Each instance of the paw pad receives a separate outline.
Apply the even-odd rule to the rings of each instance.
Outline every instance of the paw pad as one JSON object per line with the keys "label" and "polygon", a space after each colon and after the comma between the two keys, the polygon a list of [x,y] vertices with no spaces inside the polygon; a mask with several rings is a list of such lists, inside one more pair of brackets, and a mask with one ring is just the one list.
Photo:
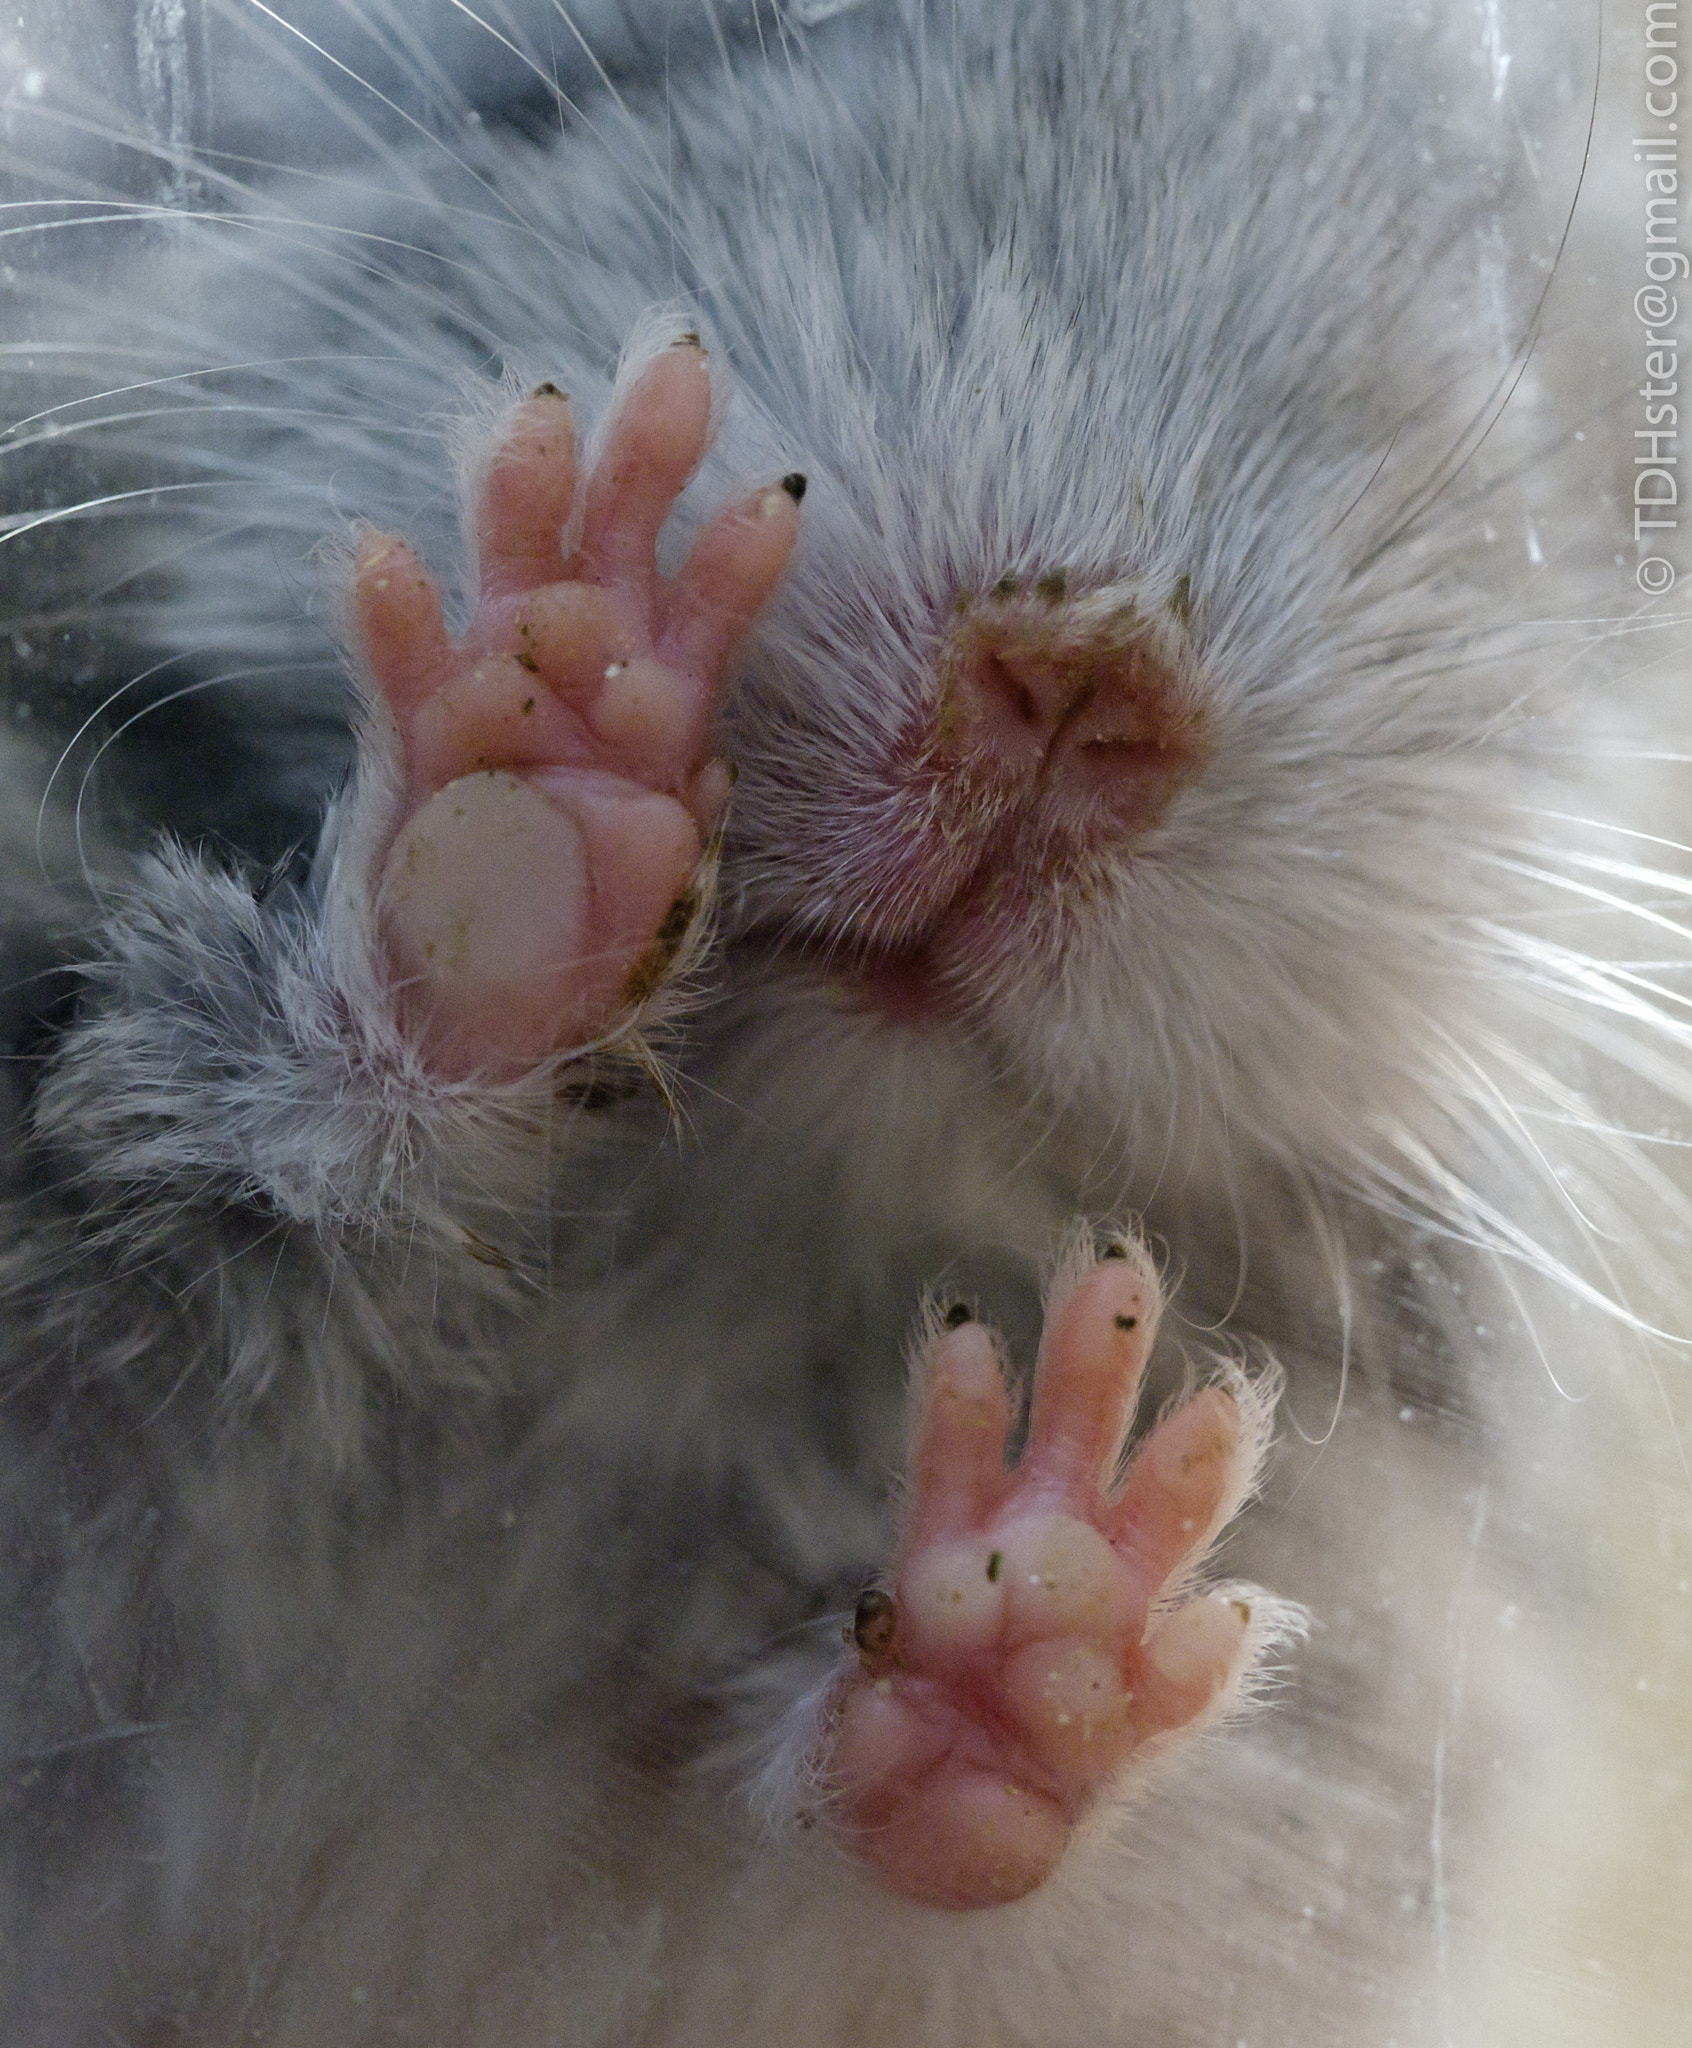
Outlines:
{"label": "paw pad", "polygon": [[[696,878],[731,782],[725,764],[708,759],[708,728],[740,642],[779,578],[795,538],[803,479],[790,478],[725,507],[708,521],[675,579],[657,574],[658,533],[707,448],[713,409],[712,368],[696,337],[682,337],[629,380],[598,461],[578,487],[574,426],[563,394],[544,384],[513,413],[485,471],[477,509],[481,586],[476,614],[462,639],[447,635],[436,588],[403,540],[368,535],[354,565],[354,617],[367,671],[401,731],[405,787],[380,875],[377,916],[402,1023],[440,1074],[504,1079],[602,1037],[661,988],[701,904]],[[574,514],[581,532],[566,555],[564,536]]]}
{"label": "paw pad", "polygon": [[1160,1311],[1156,1280],[1146,1259],[1135,1252],[1075,1268],[1053,1294],[1032,1395],[1027,1446],[1014,1468],[1004,1463],[1013,1414],[992,1336],[980,1325],[948,1315],[934,1328],[918,1371],[919,1408],[905,1526],[886,1588],[865,1595],[848,1635],[857,1657],[836,1688],[819,1767],[831,1817],[843,1839],[893,1889],[941,1906],[988,1905],[1021,1895],[1047,1876],[1084,1813],[1132,1781],[1136,1752],[1156,1736],[1159,1750],[1215,1713],[1236,1691],[1249,1657],[1250,1605],[1212,1594],[1169,1607],[1167,1588],[1183,1580],[1248,1492],[1266,1440],[1269,1396],[1257,1387],[1203,1388],[1149,1433],[1119,1485],[1113,1482]]}

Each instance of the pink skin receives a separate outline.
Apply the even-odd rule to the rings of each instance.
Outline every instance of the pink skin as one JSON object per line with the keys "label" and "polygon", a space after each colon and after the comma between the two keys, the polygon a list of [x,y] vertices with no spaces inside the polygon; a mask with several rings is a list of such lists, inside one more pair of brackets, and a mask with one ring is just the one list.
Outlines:
{"label": "pink skin", "polygon": [[1009,1472],[1003,1460],[1012,1414],[991,1336],[975,1322],[948,1330],[932,1348],[912,1464],[907,1514],[891,1576],[892,1611],[860,1605],[857,1659],[835,1693],[821,1764],[831,1821],[888,1888],[939,1907],[980,1907],[1018,1899],[1048,1877],[1089,1805],[1120,1779],[1139,1745],[1201,1719],[1237,1678],[1249,1615],[1240,1603],[1210,1595],[1147,1622],[1170,1575],[1210,1540],[1243,1456],[1239,1411],[1220,1389],[1205,1389],[1163,1422],[1141,1447],[1120,1490],[1108,1491],[1157,1321],[1156,1280],[1136,1259],[1109,1259],[1091,1268],[1048,1316],[1024,1455]]}
{"label": "pink skin", "polygon": [[648,992],[674,950],[676,917],[729,792],[727,764],[707,758],[708,731],[737,647],[779,579],[798,533],[797,495],[773,485],[716,513],[672,582],[656,573],[657,535],[708,446],[711,390],[707,355],[685,340],[657,356],[630,389],[583,491],[581,541],[566,559],[560,535],[577,495],[575,436],[567,400],[545,386],[515,411],[487,474],[477,508],[481,584],[478,611],[462,640],[446,633],[437,588],[403,539],[370,533],[357,552],[352,603],[365,667],[401,728],[405,793],[381,873],[378,921],[404,1028],[443,1077],[514,1078],[558,1051],[592,1043]]}
{"label": "pink skin", "polygon": [[[711,387],[703,351],[681,343],[657,357],[631,387],[583,493],[580,543],[566,558],[560,536],[577,494],[575,438],[567,402],[543,388],[513,414],[483,485],[478,508],[481,602],[462,640],[446,634],[436,587],[402,539],[368,535],[354,565],[354,612],[366,665],[402,734],[406,783],[378,889],[378,921],[404,1027],[443,1077],[511,1078],[612,1028],[661,975],[688,886],[729,791],[726,765],[707,757],[709,725],[736,648],[781,575],[798,532],[797,495],[775,485],[715,514],[674,581],[657,576],[656,537],[708,444]],[[820,1760],[830,1818],[887,1887],[940,1907],[982,1906],[1019,1898],[1049,1875],[1083,1815],[1147,1740],[1200,1720],[1236,1678],[1248,1619],[1235,1602],[1200,1598],[1149,1623],[1160,1588],[1211,1536],[1242,1456],[1238,1412],[1220,1390],[1203,1391],[1151,1434],[1119,1491],[1107,1492],[1156,1324],[1157,1283],[1136,1258],[1090,1269],[1049,1314],[1025,1453],[1013,1472],[1003,1466],[1012,1415],[990,1336],[975,1323],[948,1330],[932,1348],[884,1639],[864,1625],[858,1657],[838,1686]]]}

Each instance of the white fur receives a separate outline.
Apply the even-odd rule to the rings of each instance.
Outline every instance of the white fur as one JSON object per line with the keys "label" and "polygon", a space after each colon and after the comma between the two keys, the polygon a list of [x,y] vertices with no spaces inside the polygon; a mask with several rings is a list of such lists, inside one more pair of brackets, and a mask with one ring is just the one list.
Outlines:
{"label": "white fur", "polygon": [[[48,252],[21,295],[7,462],[44,494],[14,532],[20,641],[73,617],[93,648],[24,663],[13,701],[148,669],[214,687],[251,759],[229,785],[264,791],[293,732],[313,765],[333,757],[335,632],[312,551],[358,522],[404,527],[453,575],[458,515],[448,450],[470,378],[505,392],[550,375],[600,419],[617,369],[687,310],[736,379],[715,448],[666,540],[666,560],[733,485],[797,467],[810,477],[797,560],[750,645],[722,736],[740,769],[711,943],[640,1035],[502,1089],[435,1083],[393,1026],[369,928],[369,867],[393,794],[375,726],[309,875],[262,888],[212,853],[100,853],[49,902],[12,855],[8,926],[83,976],[20,1083],[1,1275],[8,1400],[0,1408],[0,1744],[13,1784],[0,1841],[0,2037],[23,2048],[130,2041],[499,2044],[1383,2044],[1484,2038],[1486,1962],[1519,1803],[1562,1757],[1575,1656],[1611,1658],[1608,1583],[1584,1552],[1569,1390],[1615,1382],[1618,1413],[1684,1332],[1686,1203],[1669,1146],[1687,1107],[1684,881],[1635,751],[1665,751],[1659,709],[1602,644],[1621,597],[1511,578],[1492,540],[1534,517],[1533,382],[1514,390],[1560,214],[1515,178],[1468,19],[988,0],[979,7],[732,16],[616,98],[571,54],[581,101],[536,145],[479,122],[422,34],[389,36],[384,109],[254,12],[212,10],[205,49],[259,35],[213,143],[289,127],[250,108],[254,74],[300,109],[299,169],[265,178],[155,121],[151,153],[101,154],[119,119],[61,70],[21,114]],[[1105,1809],[1052,1882],[1018,1907],[950,1916],[886,1897],[803,1814],[808,1733],[850,1600],[882,1559],[904,1427],[903,1348],[930,1297],[966,1295],[1032,1360],[1040,1289],[1081,1217],[1148,1228],[1172,1293],[1149,1406],[1213,1356],[1264,1435],[1265,1359],[1287,1378],[1283,1442],[1222,1563],[1306,1610],[1258,1608],[1280,1662],[1257,1713],[1202,1737],[1131,1810]],[[861,997],[865,953],[956,930],[933,789],[893,744],[934,714],[938,648],[955,600],[1054,569],[1160,616],[1204,688],[1215,754],[1145,839],[1074,878],[1034,845],[951,957],[944,1023],[901,1026]],[[128,219],[74,230],[121,183]],[[354,61],[351,7],[318,25]],[[547,60],[550,15],[512,39]]]}

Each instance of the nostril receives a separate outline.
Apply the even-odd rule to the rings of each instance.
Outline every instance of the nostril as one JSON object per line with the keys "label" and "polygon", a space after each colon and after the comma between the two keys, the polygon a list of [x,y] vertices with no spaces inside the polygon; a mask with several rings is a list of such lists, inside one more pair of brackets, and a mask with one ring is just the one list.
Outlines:
{"label": "nostril", "polygon": [[1036,650],[995,645],[983,639],[970,648],[954,672],[953,693],[964,727],[989,749],[1004,748],[1015,758],[1044,753],[1057,737],[1083,684],[1062,665]]}
{"label": "nostril", "polygon": [[1192,678],[1190,650],[1168,633],[1156,634],[1133,604],[1101,605],[1096,595],[1039,590],[1039,603],[995,593],[960,613],[942,651],[943,698],[939,731],[944,749],[976,779],[984,773],[1004,786],[1043,790],[1060,808],[1123,815],[1142,825],[1161,810],[1174,790],[1201,770],[1212,750],[1203,709]]}
{"label": "nostril", "polygon": [[983,681],[989,691],[996,693],[1017,720],[1033,732],[1041,728],[1041,710],[1034,693],[998,656],[989,654],[984,665]]}

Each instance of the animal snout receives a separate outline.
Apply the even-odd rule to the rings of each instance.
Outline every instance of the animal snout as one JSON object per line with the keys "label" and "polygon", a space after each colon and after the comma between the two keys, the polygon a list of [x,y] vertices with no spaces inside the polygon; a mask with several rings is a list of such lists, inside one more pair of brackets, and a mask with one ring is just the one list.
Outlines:
{"label": "animal snout", "polygon": [[1028,596],[998,592],[963,607],[942,650],[938,751],[971,779],[1043,792],[1067,811],[1077,805],[1128,830],[1154,823],[1179,787],[1198,773],[1214,749],[1201,690],[1176,630],[1153,623],[1133,601],[1107,593],[1052,597],[1047,579]]}

